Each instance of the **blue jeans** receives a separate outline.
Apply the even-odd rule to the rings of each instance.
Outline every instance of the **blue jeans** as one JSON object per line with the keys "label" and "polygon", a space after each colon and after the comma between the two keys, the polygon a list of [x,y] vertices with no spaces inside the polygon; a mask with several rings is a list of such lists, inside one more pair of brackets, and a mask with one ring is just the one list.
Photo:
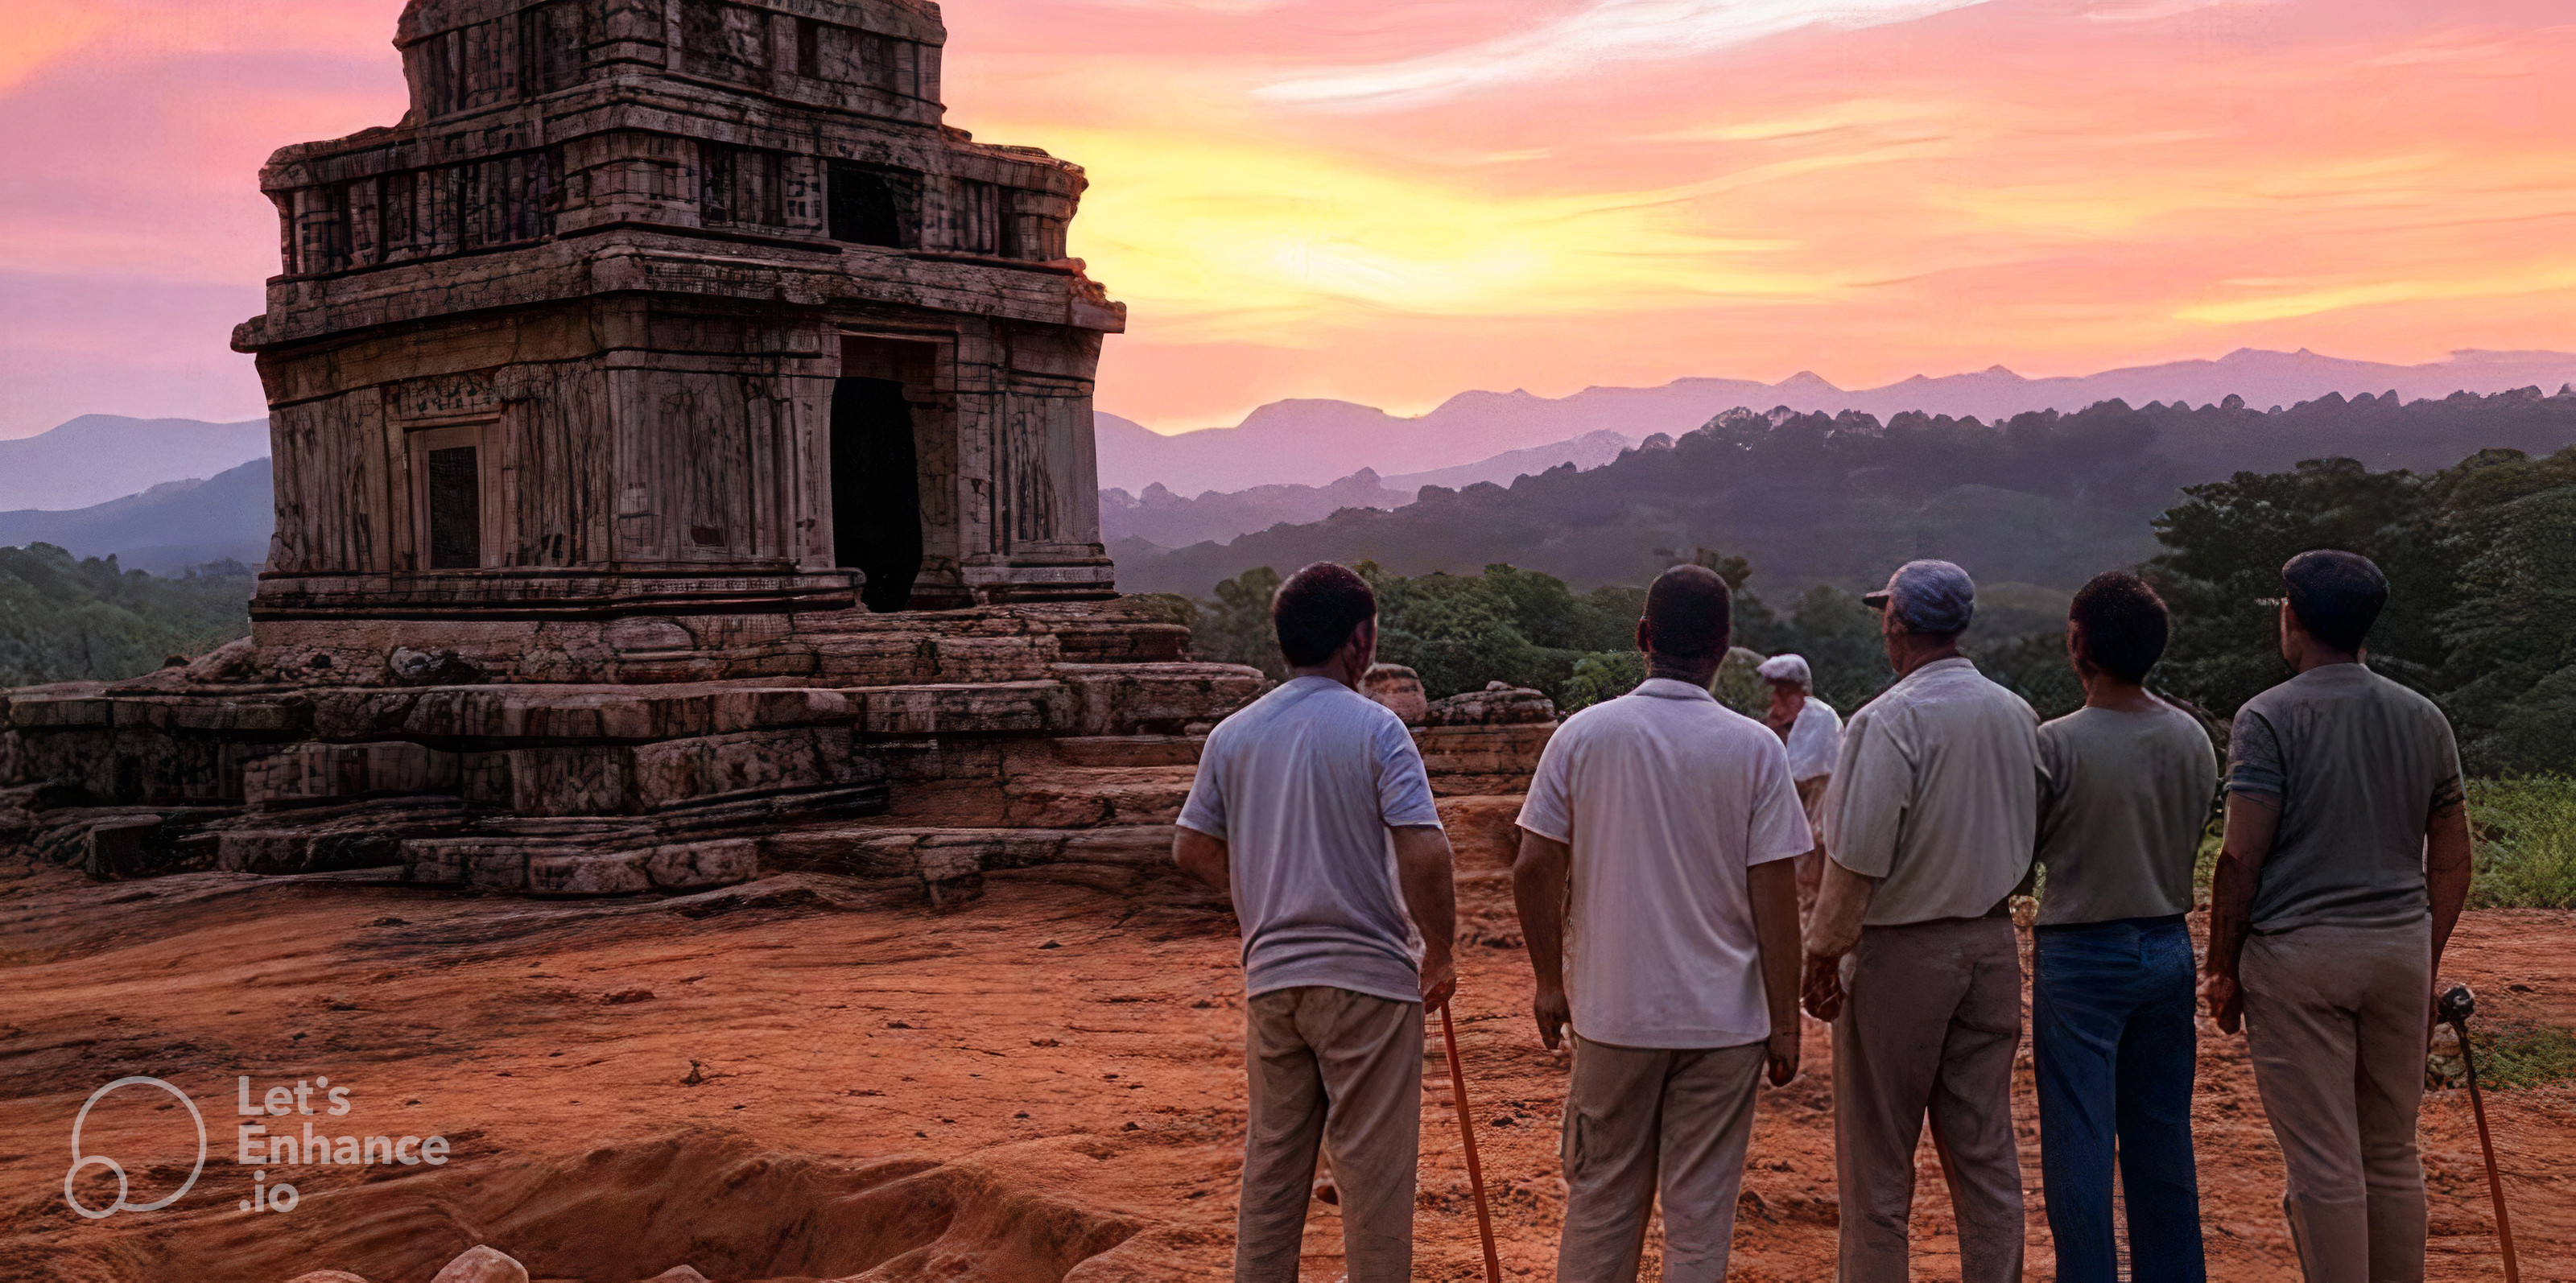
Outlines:
{"label": "blue jeans", "polygon": [[2205,1275],[2190,1117],[2196,1054],[2194,955],[2186,924],[2179,916],[2038,929],[2034,992],[2034,1055],[2041,1120],[2044,1190],[2061,1283],[2113,1283],[2119,1276],[2112,1217],[2113,1161],[2119,1162],[2134,1283],[2201,1283]]}

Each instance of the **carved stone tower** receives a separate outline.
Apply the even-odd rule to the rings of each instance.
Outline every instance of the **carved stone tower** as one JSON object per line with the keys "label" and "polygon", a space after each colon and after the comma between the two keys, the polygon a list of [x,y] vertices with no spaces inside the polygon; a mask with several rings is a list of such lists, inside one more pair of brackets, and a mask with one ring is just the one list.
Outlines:
{"label": "carved stone tower", "polygon": [[1100,342],[1125,316],[1064,252],[1083,172],[1034,149],[980,144],[940,122],[941,17],[926,0],[411,0],[398,29],[413,106],[398,126],[278,151],[261,179],[282,214],[284,270],[234,345],[255,355],[271,405],[279,523],[252,614],[264,626],[337,620],[539,621],[685,615],[915,609],[1109,597],[1114,577],[1098,536],[1091,397]]}

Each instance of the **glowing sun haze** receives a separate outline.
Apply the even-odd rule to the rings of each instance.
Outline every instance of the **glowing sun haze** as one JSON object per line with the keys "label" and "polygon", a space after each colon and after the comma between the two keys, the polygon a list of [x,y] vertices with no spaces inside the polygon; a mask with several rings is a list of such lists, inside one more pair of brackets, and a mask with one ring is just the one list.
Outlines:
{"label": "glowing sun haze", "polygon": [[[1105,360],[1100,406],[1168,431],[1227,422],[1282,396],[1334,396],[1414,412],[1468,387],[1565,392],[1695,375],[1778,378],[1806,367],[1849,387],[2004,363],[2034,376],[2272,346],[2412,363],[2458,348],[2576,348],[2576,54],[2576,8],[2560,0],[1351,0],[949,0],[949,120],[991,141],[1040,145],[1085,165],[1094,179],[1073,247],[1133,313]],[[223,346],[275,266],[276,224],[253,173],[272,147],[392,122],[404,105],[390,34],[401,0],[0,0],[0,386],[0,436],[34,432],[83,411],[247,419],[261,410],[248,362]]]}

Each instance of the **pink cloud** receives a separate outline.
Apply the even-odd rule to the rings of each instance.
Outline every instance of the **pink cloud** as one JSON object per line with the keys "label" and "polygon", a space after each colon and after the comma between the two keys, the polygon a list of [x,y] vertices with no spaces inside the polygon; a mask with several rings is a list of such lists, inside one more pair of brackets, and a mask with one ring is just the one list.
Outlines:
{"label": "pink cloud", "polygon": [[[1102,407],[1170,429],[1219,422],[1281,395],[1324,395],[1417,409],[1469,386],[1554,392],[1699,374],[1777,377],[1808,367],[1848,384],[2003,363],[2035,375],[2269,344],[2416,361],[2458,346],[2575,347],[2576,159],[2576,36],[2557,0],[1942,0],[1853,1],[1876,22],[1720,30],[1772,3],[1643,5],[1615,0],[950,0],[950,119],[991,140],[1046,145],[1089,167],[1096,184],[1075,247],[1135,312],[1104,364]],[[404,104],[389,37],[400,0],[96,0],[0,56],[0,163],[19,179],[0,192],[0,436],[92,410],[234,418],[258,408],[247,363],[222,349],[224,327],[256,310],[276,231],[253,174],[273,147],[391,122]],[[1437,93],[1377,94],[1366,105],[1275,91],[1427,66],[1448,75]],[[1616,24],[1659,14],[1695,20],[1665,33]]]}

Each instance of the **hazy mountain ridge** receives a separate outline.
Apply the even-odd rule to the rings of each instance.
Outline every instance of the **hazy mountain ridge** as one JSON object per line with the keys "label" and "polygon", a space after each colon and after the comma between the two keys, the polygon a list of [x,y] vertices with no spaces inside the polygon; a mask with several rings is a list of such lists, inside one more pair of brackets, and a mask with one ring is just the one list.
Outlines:
{"label": "hazy mountain ridge", "polygon": [[2241,349],[2223,357],[2117,369],[2089,375],[2027,379],[1998,365],[1977,373],[1912,378],[1877,388],[1849,391],[1807,371],[1774,383],[1729,379],[1684,379],[1656,388],[1593,387],[1564,398],[1481,391],[1460,393],[1423,416],[1408,419],[1342,400],[1287,400],[1260,407],[1239,425],[1163,437],[1115,415],[1098,416],[1101,485],[1137,492],[1158,481],[1179,494],[1238,491],[1259,483],[1322,486],[1366,467],[1390,479],[1606,430],[1635,441],[1656,433],[1684,434],[1732,406],[1784,407],[1800,413],[1857,411],[1885,418],[1910,411],[1994,420],[2040,409],[2071,413],[2103,401],[2216,403],[2233,394],[2257,410],[2321,398],[2397,392],[2400,400],[2437,399],[2461,390],[2486,395],[2531,385],[2552,390],[2576,379],[2576,353],[2461,350],[2444,361],[2408,366],[2342,359],[2312,353]]}
{"label": "hazy mountain ridge", "polygon": [[1611,462],[1636,442],[1604,430],[1571,440],[1505,454],[1470,464],[1384,480],[1367,468],[1325,486],[1267,485],[1229,493],[1207,492],[1189,499],[1156,482],[1138,496],[1116,488],[1100,491],[1103,537],[1112,544],[1135,538],[1166,549],[1206,541],[1223,541],[1283,523],[1294,524],[1320,520],[1345,507],[1395,508],[1414,502],[1423,485],[1458,487],[1484,482],[1503,484],[1568,463],[1584,470]]}
{"label": "hazy mountain ridge", "polygon": [[1912,556],[1948,556],[1984,578],[2071,588],[2102,568],[2133,563],[2154,553],[2150,522],[2179,498],[2179,487],[2289,468],[2304,458],[2353,457],[2373,469],[2439,469],[2481,449],[2506,447],[2541,456],[2576,443],[2576,391],[2548,397],[2528,387],[2484,397],[2460,392],[2437,401],[2331,394],[2271,413],[2228,401],[2204,407],[2105,401],[2071,416],[2043,410],[1994,424],[1943,416],[1730,411],[1677,439],[1654,438],[1599,470],[1561,467],[1511,484],[1425,489],[1418,503],[1388,511],[1347,508],[1326,519],[1168,551],[1132,540],[1118,547],[1122,590],[1205,593],[1217,582],[1261,565],[1285,570],[1317,560],[1374,560],[1394,574],[1471,573],[1496,562],[1542,571],[1581,585],[1643,581],[1664,563],[1702,547],[1749,555],[1771,584],[1868,583]]}
{"label": "hazy mountain ridge", "polygon": [[143,493],[162,484],[188,478],[209,478],[270,454],[269,424],[265,419],[225,425],[185,419],[142,420],[109,415],[88,415],[34,436],[0,441],[0,510],[76,511]]}
{"label": "hazy mountain ridge", "polygon": [[32,510],[0,512],[0,546],[15,547],[39,542],[56,545],[81,558],[116,556],[122,566],[169,576],[202,564],[231,560],[255,567],[266,559],[274,521],[272,461],[263,457],[208,478],[165,482],[138,493],[93,506],[66,511]]}

